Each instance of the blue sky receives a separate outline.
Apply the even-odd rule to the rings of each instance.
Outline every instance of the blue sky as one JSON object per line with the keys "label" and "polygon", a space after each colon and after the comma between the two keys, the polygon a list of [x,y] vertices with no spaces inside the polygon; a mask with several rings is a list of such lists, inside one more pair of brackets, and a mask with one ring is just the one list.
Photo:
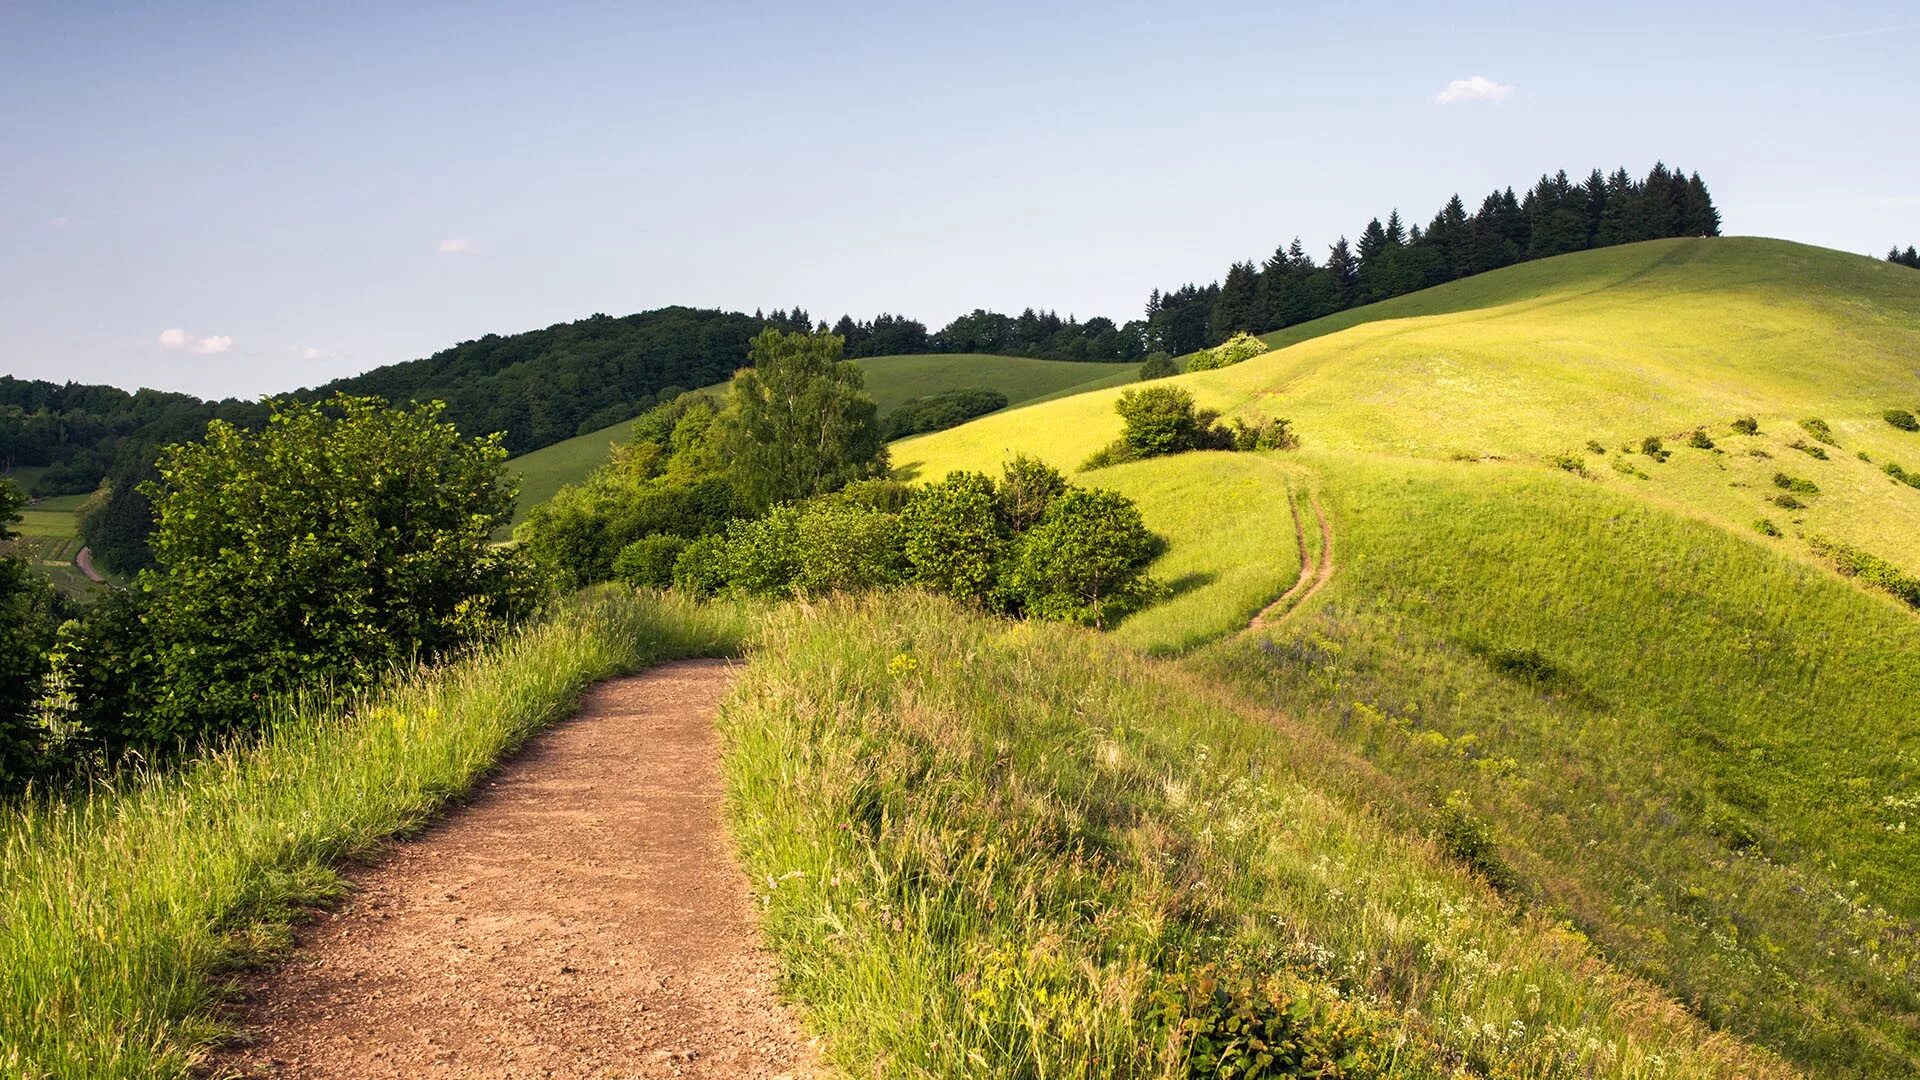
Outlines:
{"label": "blue sky", "polygon": [[[935,325],[976,306],[1135,318],[1150,288],[1217,277],[1231,259],[1262,256],[1295,233],[1316,250],[1395,206],[1422,222],[1455,190],[1468,199],[1559,167],[1646,169],[1657,158],[1705,174],[1732,232],[1778,236],[1865,253],[1920,241],[1920,6],[1904,3],[1511,6],[1490,4],[759,4],[43,4],[0,2],[0,373],[252,397],[423,355],[462,339],[674,303],[742,309],[804,306],[818,318],[898,310]],[[1437,100],[1452,82],[1480,87]]]}

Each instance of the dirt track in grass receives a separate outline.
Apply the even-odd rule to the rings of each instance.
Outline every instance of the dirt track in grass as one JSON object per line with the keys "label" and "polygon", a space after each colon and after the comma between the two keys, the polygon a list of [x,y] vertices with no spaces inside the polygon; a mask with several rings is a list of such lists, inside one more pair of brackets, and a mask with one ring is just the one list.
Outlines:
{"label": "dirt track in grass", "polygon": [[[1247,628],[1248,633],[1281,623],[1327,584],[1334,572],[1334,537],[1331,524],[1317,496],[1310,494],[1297,498],[1290,490],[1289,497],[1301,564],[1298,580],[1279,597],[1256,615]],[[1318,552],[1310,552],[1299,506],[1300,498],[1308,500],[1315,516],[1320,536]]]}
{"label": "dirt track in grass", "polygon": [[456,1077],[804,1077],[817,1075],[817,1057],[773,992],[773,962],[759,951],[750,895],[723,827],[715,713],[733,680],[725,661],[688,661],[600,685],[575,716],[536,738],[448,818],[359,876],[351,901],[303,929],[294,958],[257,981],[237,1019],[243,1042],[211,1063],[212,1076],[323,1078]]}

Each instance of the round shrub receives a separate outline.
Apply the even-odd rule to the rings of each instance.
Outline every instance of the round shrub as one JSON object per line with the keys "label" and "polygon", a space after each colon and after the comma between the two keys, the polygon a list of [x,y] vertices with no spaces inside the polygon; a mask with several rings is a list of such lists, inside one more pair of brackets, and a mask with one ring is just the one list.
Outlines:
{"label": "round shrub", "polygon": [[653,534],[635,541],[623,548],[613,562],[613,574],[619,580],[634,587],[665,588],[673,584],[676,561],[689,542],[685,538],[669,534]]}
{"label": "round shrub", "polygon": [[1164,548],[1163,541],[1147,529],[1136,506],[1126,497],[1107,490],[1074,489],[1054,501],[1039,524],[1021,538],[1007,574],[1007,590],[1029,614],[1042,618],[1069,621],[1102,628],[1159,597],[1161,588],[1145,571]]}
{"label": "round shrub", "polygon": [[994,590],[996,562],[1006,541],[998,515],[993,481],[982,473],[952,472],[944,481],[919,490],[900,514],[900,527],[908,580],[936,592],[975,603],[985,603]]}
{"label": "round shrub", "polygon": [[1163,351],[1155,351],[1147,356],[1140,367],[1138,377],[1140,381],[1149,381],[1173,376],[1180,372],[1170,354]]}
{"label": "round shrub", "polygon": [[672,580],[674,586],[697,596],[709,596],[724,589],[728,585],[727,558],[728,547],[725,535],[715,534],[689,541],[682,549],[674,561]]}
{"label": "round shrub", "polygon": [[1920,422],[1910,410],[1896,408],[1884,411],[1883,416],[1887,423],[1901,430],[1911,432],[1920,431]]}

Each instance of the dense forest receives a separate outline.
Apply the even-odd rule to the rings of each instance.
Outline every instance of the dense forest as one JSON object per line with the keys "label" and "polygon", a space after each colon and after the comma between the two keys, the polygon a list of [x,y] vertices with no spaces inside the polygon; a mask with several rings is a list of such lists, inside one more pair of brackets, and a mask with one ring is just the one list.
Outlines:
{"label": "dense forest", "polygon": [[1063,321],[1056,312],[1026,308],[1018,317],[979,309],[958,317],[937,332],[929,333],[925,325],[908,317],[884,314],[869,322],[858,322],[845,315],[830,329],[846,341],[846,355],[852,358],[905,354],[980,353],[1047,359],[1126,363],[1145,356],[1145,320],[1132,320],[1121,326],[1104,317],[1093,317],[1082,323],[1071,316]]}
{"label": "dense forest", "polygon": [[1920,269],[1920,250],[1913,245],[1909,245],[1903,252],[1897,246],[1890,249],[1886,256],[1886,261],[1911,268]]}
{"label": "dense forest", "polygon": [[1607,176],[1597,169],[1575,184],[1565,171],[1543,178],[1521,198],[1510,188],[1488,194],[1473,214],[1455,194],[1425,227],[1404,224],[1396,209],[1385,222],[1371,219],[1353,245],[1344,236],[1331,246],[1325,263],[1315,261],[1296,238],[1262,263],[1236,262],[1221,281],[1202,287],[1191,283],[1149,296],[1146,346],[1181,356],[1223,342],[1235,332],[1267,333],[1355,306],[1375,302],[1524,261],[1588,249],[1660,238],[1719,234],[1720,218],[1702,178],[1656,164],[1644,180],[1635,180],[1622,168]]}

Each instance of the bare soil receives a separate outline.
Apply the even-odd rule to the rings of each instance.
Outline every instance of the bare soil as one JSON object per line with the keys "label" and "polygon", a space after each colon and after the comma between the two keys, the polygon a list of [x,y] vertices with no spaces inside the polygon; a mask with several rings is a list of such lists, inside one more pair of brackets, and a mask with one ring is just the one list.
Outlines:
{"label": "bare soil", "polygon": [[1288,495],[1301,559],[1299,576],[1293,585],[1255,616],[1246,629],[1250,632],[1281,623],[1327,584],[1334,572],[1334,537],[1330,521],[1316,495],[1310,493],[1306,496],[1317,520],[1321,542],[1317,553],[1309,552],[1298,501],[1290,490]]}
{"label": "bare soil", "polygon": [[260,979],[238,1019],[242,1043],[215,1059],[210,1071],[217,1076],[333,1078],[449,1077],[799,1077],[816,1075],[818,1058],[774,993],[773,964],[758,948],[753,904],[721,819],[722,785],[713,717],[733,678],[727,662],[690,660],[596,687],[577,715],[536,738],[449,818],[357,878],[355,895],[345,906],[306,927],[293,960]]}

